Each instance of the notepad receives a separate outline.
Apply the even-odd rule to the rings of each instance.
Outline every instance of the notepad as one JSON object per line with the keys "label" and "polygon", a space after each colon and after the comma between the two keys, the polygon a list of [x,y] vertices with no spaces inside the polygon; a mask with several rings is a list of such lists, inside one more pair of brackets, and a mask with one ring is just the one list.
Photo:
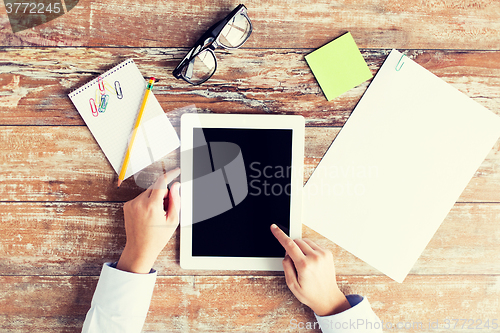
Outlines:
{"label": "notepad", "polygon": [[347,33],[305,56],[307,62],[320,86],[328,101],[333,99],[373,77],[371,72],[363,58],[351,34]]}
{"label": "notepad", "polygon": [[306,184],[303,195],[303,207],[305,224],[398,282],[402,282],[492,147],[500,136],[500,118],[396,50],[393,49],[343,128]]}
{"label": "notepad", "polygon": [[[80,114],[110,163],[117,174],[119,173],[137,115],[140,108],[147,84],[133,60],[128,59],[68,95]],[[126,172],[125,179],[160,159],[179,147],[179,139],[172,125],[154,95],[150,94],[142,120],[132,150],[129,165]]]}

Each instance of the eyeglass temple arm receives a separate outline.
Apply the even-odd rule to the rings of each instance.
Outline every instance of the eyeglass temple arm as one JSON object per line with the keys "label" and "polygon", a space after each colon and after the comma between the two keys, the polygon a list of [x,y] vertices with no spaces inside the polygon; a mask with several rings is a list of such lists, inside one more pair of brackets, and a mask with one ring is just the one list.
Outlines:
{"label": "eyeglass temple arm", "polygon": [[203,48],[199,48],[197,53],[193,51],[199,47],[197,46],[203,45],[207,39],[211,37],[215,39],[220,33],[224,27],[242,8],[246,8],[243,4],[239,4],[235,9],[222,20],[216,23],[205,32],[199,39],[194,46],[182,60],[173,71],[173,75],[177,78],[181,78],[181,71],[184,66],[186,66],[186,63],[190,63],[193,58],[200,52],[201,52]]}

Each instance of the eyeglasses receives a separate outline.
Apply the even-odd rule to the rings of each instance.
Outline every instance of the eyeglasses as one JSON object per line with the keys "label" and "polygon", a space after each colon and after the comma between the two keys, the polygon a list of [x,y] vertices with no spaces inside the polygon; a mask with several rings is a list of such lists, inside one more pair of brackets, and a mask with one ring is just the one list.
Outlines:
{"label": "eyeglasses", "polygon": [[241,3],[225,18],[214,25],[207,31],[203,35],[196,43],[194,47],[191,49],[174,70],[173,74],[177,79],[181,78],[193,85],[198,85],[208,80],[215,72],[217,67],[217,63],[214,51],[218,46],[228,49],[235,49],[241,47],[249,37],[252,31],[252,25],[247,13],[246,7]]}

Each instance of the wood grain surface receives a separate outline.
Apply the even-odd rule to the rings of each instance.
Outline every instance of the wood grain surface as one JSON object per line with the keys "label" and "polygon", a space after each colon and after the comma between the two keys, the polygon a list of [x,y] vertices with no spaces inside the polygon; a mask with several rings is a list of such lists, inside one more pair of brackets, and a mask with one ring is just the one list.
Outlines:
{"label": "wood grain surface", "polygon": [[[80,0],[76,7],[63,16],[35,28],[13,33],[4,6],[0,6],[0,332],[80,332],[103,262],[117,261],[125,243],[122,203],[135,197],[164,169],[179,165],[178,150],[116,189],[116,175],[66,94],[122,61],[132,57],[145,77],[154,75],[160,78],[153,92],[178,131],[182,109],[191,107],[202,113],[300,114],[306,119],[305,183],[369,86],[370,80],[327,103],[303,56],[350,30],[374,76],[393,47],[493,112],[500,116],[500,2],[496,0],[358,0],[320,1],[274,0],[245,2],[255,31],[241,50],[216,50],[218,70],[208,82],[196,88],[171,76],[173,68],[205,30],[232,10],[239,2],[207,0],[166,1],[152,0],[104,1]],[[366,296],[385,325],[385,332],[496,332],[500,330],[478,326],[478,321],[500,321],[500,141],[496,143],[402,284],[396,283],[305,225],[302,234],[335,253],[338,285],[345,294],[357,293]],[[178,230],[154,265],[159,273],[144,332],[319,332],[318,326],[299,330],[298,323],[314,325],[315,317],[311,310],[298,302],[286,286],[283,273],[248,271],[192,271],[179,268],[179,235]],[[454,327],[446,328],[446,320],[474,319],[474,326]]]}
{"label": "wood grain surface", "polygon": [[[125,243],[125,231],[123,225],[122,203],[116,202],[1,202],[0,207],[0,214],[2,218],[0,258],[0,275],[99,275],[101,263],[117,261]],[[485,274],[500,274],[500,250],[498,221],[500,217],[500,203],[458,203],[451,211],[412,269],[411,274],[424,275],[437,275],[460,274],[464,275]],[[303,237],[311,239],[321,246],[330,250],[335,254],[337,271],[342,275],[381,275],[379,272],[309,228],[303,225]],[[155,266],[161,275],[228,275],[223,271],[202,271],[184,270],[179,267],[179,239],[178,232],[160,255]],[[269,275],[277,273],[237,271],[230,273],[236,275]]]}
{"label": "wood grain surface", "polygon": [[[232,276],[165,276],[157,279],[149,313],[144,328],[144,332],[219,332],[224,331],[247,332],[320,332],[319,329],[298,330],[299,323],[314,325],[314,315],[310,309],[300,304],[287,288],[283,276]],[[338,282],[342,292],[363,294],[371,300],[371,305],[384,323],[384,331],[427,332],[442,331],[429,325],[436,323],[442,328],[446,325],[446,320],[468,318],[485,321],[498,316],[499,307],[498,300],[490,297],[500,286],[498,276],[479,275],[469,276],[410,276],[401,285],[386,277],[340,276]],[[10,332],[24,332],[32,326],[43,332],[77,332],[88,309],[97,281],[96,276],[1,276],[0,281],[0,290],[5,296],[0,299],[0,308],[4,309],[0,317],[6,321],[2,328]],[[468,330],[460,330],[461,321],[457,329],[447,331],[460,332]],[[398,330],[396,324],[404,328]],[[453,326],[455,322],[451,321],[449,325]]]}
{"label": "wood grain surface", "polygon": [[[396,48],[459,49],[498,50],[500,3],[495,0],[422,0],[414,1],[392,0],[347,0],[331,1],[327,0],[313,1],[307,5],[301,0],[262,0],[245,2],[255,30],[245,47],[284,48],[315,48],[350,30],[361,48],[385,48],[389,45]],[[132,0],[125,2],[116,0],[106,1],[81,0],[76,7],[52,24],[46,24],[36,29],[24,31],[14,34],[10,31],[9,22],[5,14],[5,8],[1,7],[3,33],[0,40],[2,45],[13,46],[100,46],[111,47],[120,46],[143,47],[190,47],[210,26],[226,16],[239,2],[209,0],[185,2],[153,0],[146,1]]]}
{"label": "wood grain surface", "polygon": [[[0,126],[0,154],[1,158],[0,181],[0,201],[126,201],[132,199],[144,189],[148,187],[164,167],[170,169],[179,166],[178,150],[149,168],[129,179],[118,189],[111,185],[116,182],[117,177],[103,153],[85,126]],[[460,198],[458,202],[500,202],[500,175],[498,168],[500,161],[500,142],[497,142],[477,171]],[[307,181],[338,132],[340,128],[322,127],[307,127],[305,142],[305,168],[304,181]]]}
{"label": "wood grain surface", "polygon": [[[165,111],[169,112],[193,104],[202,112],[229,113],[249,113],[300,114],[305,117],[308,126],[343,126],[368,85],[368,81],[331,101],[327,102],[303,57],[313,50],[251,49],[217,52],[218,68],[214,76],[204,85],[193,87],[182,80],[175,79],[171,73],[186,51],[181,49],[145,48],[7,48],[0,55],[0,63],[3,69],[0,73],[0,125],[84,125],[83,121],[67,96],[71,91],[127,58],[133,58],[144,76],[156,75],[161,79],[155,86],[155,94]],[[492,111],[500,115],[500,51],[469,51],[401,50],[418,63]],[[363,50],[363,55],[374,75],[391,49],[378,50]]]}

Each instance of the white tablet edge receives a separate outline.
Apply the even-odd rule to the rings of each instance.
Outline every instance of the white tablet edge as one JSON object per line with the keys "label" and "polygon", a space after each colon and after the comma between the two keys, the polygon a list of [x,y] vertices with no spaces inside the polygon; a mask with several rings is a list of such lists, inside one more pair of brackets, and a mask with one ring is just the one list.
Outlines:
{"label": "white tablet edge", "polygon": [[290,237],[294,239],[301,238],[302,228],[301,218],[302,214],[302,197],[305,125],[304,118],[299,115],[253,115],[231,114],[184,114],[181,118],[181,210],[180,237],[180,264],[182,269],[225,270],[250,270],[283,271],[282,262],[283,258],[249,257],[192,257],[192,201],[187,198],[192,198],[192,189],[191,182],[193,170],[192,168],[193,128],[239,128],[262,129],[289,129],[293,130],[292,143],[292,158],[291,201]]}

